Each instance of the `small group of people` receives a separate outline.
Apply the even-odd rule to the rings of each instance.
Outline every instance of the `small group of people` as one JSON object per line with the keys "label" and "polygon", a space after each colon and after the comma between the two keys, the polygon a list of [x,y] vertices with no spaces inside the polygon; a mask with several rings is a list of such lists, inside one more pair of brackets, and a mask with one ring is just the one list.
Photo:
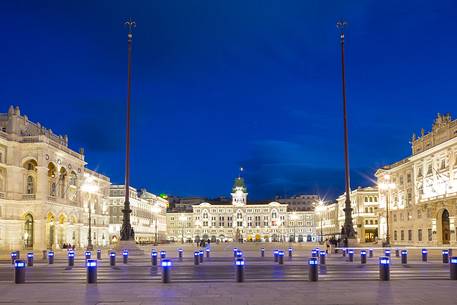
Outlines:
{"label": "small group of people", "polygon": [[197,246],[202,247],[206,247],[207,244],[209,246],[211,242],[211,240],[210,239],[204,240],[203,239],[199,241],[196,241]]}
{"label": "small group of people", "polygon": [[63,249],[70,249],[74,250],[75,249],[75,245],[71,245],[71,244],[64,243],[62,246]]}

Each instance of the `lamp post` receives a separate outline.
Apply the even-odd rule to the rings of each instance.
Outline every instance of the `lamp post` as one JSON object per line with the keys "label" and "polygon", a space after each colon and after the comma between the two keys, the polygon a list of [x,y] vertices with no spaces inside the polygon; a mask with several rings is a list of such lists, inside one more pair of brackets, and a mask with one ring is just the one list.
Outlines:
{"label": "lamp post", "polygon": [[323,240],[323,213],[325,210],[325,205],[323,201],[321,200],[319,200],[319,201],[315,203],[315,211],[318,213],[320,221],[320,241],[322,244]]}
{"label": "lamp post", "polygon": [[378,184],[379,189],[386,192],[386,241],[385,245],[386,247],[390,247],[390,235],[389,216],[389,203],[390,191],[394,189],[395,189],[396,185],[391,180],[390,174],[386,174],[382,177],[382,181]]}
{"label": "lamp post", "polygon": [[181,223],[181,243],[184,244],[184,224],[186,220],[186,218],[182,213],[179,218],[179,220]]}
{"label": "lamp post", "polygon": [[154,216],[155,222],[155,232],[154,245],[157,246],[158,244],[158,216],[160,212],[160,207],[156,206],[153,206],[152,211],[155,217]]}
{"label": "lamp post", "polygon": [[95,182],[93,178],[93,177],[86,173],[84,176],[85,178],[83,184],[81,185],[81,189],[82,191],[87,193],[88,195],[88,241],[87,250],[91,250],[93,249],[92,240],[92,224],[91,213],[92,209],[91,202],[91,195],[96,193],[99,191],[99,187]]}
{"label": "lamp post", "polygon": [[355,238],[355,231],[353,225],[352,214],[352,210],[350,196],[350,171],[349,167],[348,144],[348,138],[347,115],[346,90],[345,73],[344,48],[344,37],[345,39],[344,29],[347,24],[347,22],[343,20],[339,20],[336,25],[340,32],[341,53],[342,71],[342,86],[343,108],[344,137],[344,145],[345,167],[345,196],[346,194],[344,213],[345,211],[344,233],[346,239],[350,239]]}
{"label": "lamp post", "polygon": [[298,219],[298,216],[295,211],[294,211],[291,216],[291,218],[293,221],[293,242],[297,241],[296,240],[296,224],[295,224]]}
{"label": "lamp post", "polygon": [[124,207],[122,211],[123,215],[123,220],[120,234],[122,241],[128,241],[132,236],[132,229],[130,221],[130,215],[132,211],[130,208],[129,195],[130,169],[130,113],[131,81],[131,64],[132,42],[133,36],[132,31],[136,26],[136,22],[130,19],[124,24],[128,27],[128,66],[127,89],[127,99],[126,122],[126,146],[125,169],[125,182]]}

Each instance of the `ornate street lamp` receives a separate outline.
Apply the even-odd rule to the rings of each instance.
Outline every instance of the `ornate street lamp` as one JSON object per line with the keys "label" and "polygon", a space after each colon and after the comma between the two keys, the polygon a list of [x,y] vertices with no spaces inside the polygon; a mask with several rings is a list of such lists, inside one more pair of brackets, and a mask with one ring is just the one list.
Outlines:
{"label": "ornate street lamp", "polygon": [[389,202],[390,192],[397,187],[396,186],[391,180],[390,174],[386,174],[382,177],[382,181],[378,184],[378,186],[380,190],[385,192],[386,194],[386,241],[385,245],[386,247],[390,247],[390,236],[389,215]]}
{"label": "ornate street lamp", "polygon": [[181,243],[184,244],[184,226],[186,219],[187,219],[185,215],[181,214],[179,217],[179,220],[181,224]]}
{"label": "ornate street lamp", "polygon": [[81,186],[81,191],[82,191],[88,194],[88,241],[87,250],[91,250],[93,249],[92,240],[92,224],[91,213],[92,209],[91,200],[91,195],[97,193],[99,190],[99,186],[97,185],[92,177],[86,174],[84,175],[85,179],[82,185]]}
{"label": "ornate street lamp", "polygon": [[157,246],[158,242],[158,216],[161,210],[160,207],[156,206],[153,206],[152,208],[152,212],[154,216],[155,222],[155,234],[154,245]]}
{"label": "ornate street lamp", "polygon": [[291,214],[291,218],[293,222],[293,242],[297,241],[296,240],[296,222],[298,219],[299,218],[296,212],[295,211]]}

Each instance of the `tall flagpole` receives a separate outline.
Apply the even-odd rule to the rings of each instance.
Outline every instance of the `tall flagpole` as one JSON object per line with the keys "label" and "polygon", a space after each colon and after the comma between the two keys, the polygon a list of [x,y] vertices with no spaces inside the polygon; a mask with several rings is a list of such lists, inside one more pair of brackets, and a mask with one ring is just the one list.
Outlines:
{"label": "tall flagpole", "polygon": [[336,25],[340,32],[341,53],[342,71],[342,86],[343,108],[344,134],[344,144],[345,166],[345,206],[344,210],[345,216],[344,227],[344,239],[351,239],[355,238],[355,233],[353,225],[352,215],[352,211],[350,195],[350,170],[349,165],[348,142],[347,110],[346,93],[345,71],[344,48],[344,40],[345,36],[344,31],[347,22],[343,20],[339,20]]}
{"label": "tall flagpole", "polygon": [[124,209],[122,210],[123,216],[123,220],[120,234],[122,241],[127,241],[134,238],[132,233],[133,233],[130,221],[130,214],[132,211],[130,208],[129,196],[130,172],[130,127],[131,85],[131,66],[132,44],[132,37],[133,39],[132,30],[136,27],[136,23],[131,19],[127,20],[124,25],[128,27],[128,65],[127,96],[126,123],[126,145],[125,168],[125,190]]}

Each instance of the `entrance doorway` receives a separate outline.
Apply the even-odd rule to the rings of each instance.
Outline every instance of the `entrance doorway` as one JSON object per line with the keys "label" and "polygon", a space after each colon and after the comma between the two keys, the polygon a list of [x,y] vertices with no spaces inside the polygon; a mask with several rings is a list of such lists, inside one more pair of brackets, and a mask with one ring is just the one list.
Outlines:
{"label": "entrance doorway", "polygon": [[442,240],[443,244],[449,244],[450,242],[450,229],[449,212],[445,209],[442,214],[442,220],[441,218],[442,224]]}

